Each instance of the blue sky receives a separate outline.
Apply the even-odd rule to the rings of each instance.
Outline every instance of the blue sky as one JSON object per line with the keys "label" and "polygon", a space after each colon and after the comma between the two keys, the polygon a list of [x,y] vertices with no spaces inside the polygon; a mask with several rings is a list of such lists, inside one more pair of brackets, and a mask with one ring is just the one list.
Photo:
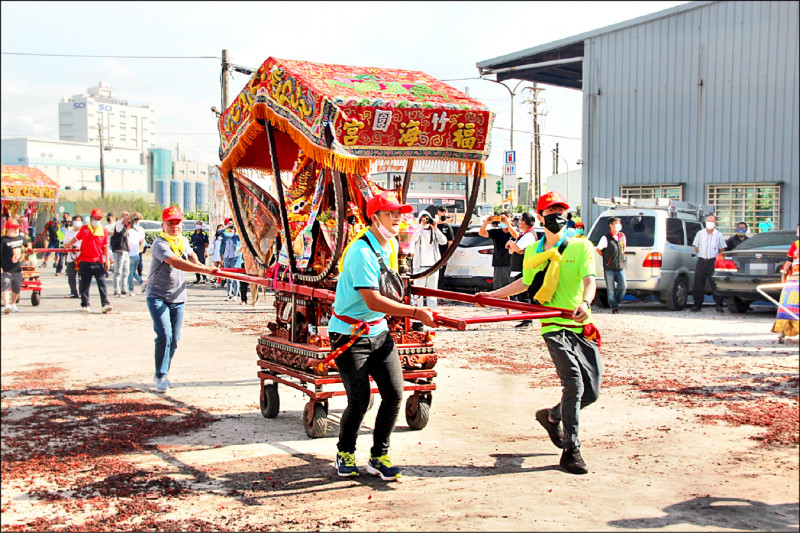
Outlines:
{"label": "blue sky", "polygon": [[[221,56],[221,49],[229,49],[231,62],[256,69],[268,56],[322,62],[420,70],[440,79],[477,78],[475,63],[673,7],[686,2],[224,2],[2,2],[0,6],[0,48],[5,52],[60,54],[160,56]],[[1,136],[58,139],[57,104],[61,98],[81,93],[101,80],[112,86],[116,95],[133,103],[151,104],[157,109],[157,146],[175,149],[176,145],[190,158],[217,164],[218,137],[211,106],[220,107],[220,59],[142,59],[17,56],[4,54],[0,63]],[[543,176],[552,173],[551,152],[556,142],[571,171],[581,156],[581,91],[542,85],[545,117],[540,118]],[[448,83],[488,105],[497,115],[488,172],[501,174],[504,150],[509,150],[510,100],[507,90],[487,81],[467,80]],[[514,143],[517,150],[518,174],[528,175],[532,122],[524,93],[516,98]],[[247,75],[235,73],[230,85],[231,100],[247,82]]]}

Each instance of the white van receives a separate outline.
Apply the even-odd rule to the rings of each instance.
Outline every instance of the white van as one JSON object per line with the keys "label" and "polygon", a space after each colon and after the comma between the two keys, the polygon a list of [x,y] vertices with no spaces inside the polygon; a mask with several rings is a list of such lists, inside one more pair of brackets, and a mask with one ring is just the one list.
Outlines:
{"label": "white van", "polygon": [[[594,222],[587,238],[596,246],[609,229],[608,222],[613,217],[620,217],[627,244],[625,253],[627,261],[625,272],[627,284],[627,293],[639,297],[654,295],[671,310],[680,310],[685,308],[692,289],[697,255],[692,244],[696,233],[702,229],[705,217],[714,212],[711,206],[696,206],[692,204],[664,198],[652,199],[627,199],[615,197],[611,199],[593,198],[593,203],[609,207]],[[607,296],[602,261],[596,260],[598,298],[603,306],[607,306]]]}

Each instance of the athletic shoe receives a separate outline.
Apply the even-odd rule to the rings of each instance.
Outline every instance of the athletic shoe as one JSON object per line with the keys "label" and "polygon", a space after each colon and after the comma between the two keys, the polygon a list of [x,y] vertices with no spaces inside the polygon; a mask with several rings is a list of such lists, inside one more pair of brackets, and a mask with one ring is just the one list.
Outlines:
{"label": "athletic shoe", "polygon": [[165,376],[158,378],[157,376],[155,379],[156,391],[164,393],[169,390],[169,382]]}
{"label": "athletic shoe", "polygon": [[533,327],[533,321],[528,319],[527,319],[514,326],[516,329],[525,330],[531,330]]}
{"label": "athletic shoe", "polygon": [[617,314],[621,311],[617,308],[613,308],[612,310],[612,314]]}
{"label": "athletic shoe", "polygon": [[71,299],[79,298],[79,295],[75,294],[70,294],[66,296],[64,298]]}
{"label": "athletic shoe", "polygon": [[549,416],[550,409],[542,409],[537,411],[535,415],[536,420],[541,424],[547,432],[553,444],[559,448],[563,448],[564,433],[560,423],[554,423],[550,421]]}
{"label": "athletic shoe", "polygon": [[81,311],[83,312],[90,313],[91,311],[90,307],[88,306],[84,306],[86,307],[81,307]]}
{"label": "athletic shoe", "polygon": [[12,311],[10,306],[5,306],[3,309],[4,314],[10,314]]}
{"label": "athletic shoe", "polygon": [[60,277],[61,275],[61,273],[56,273],[55,275],[56,277]]}
{"label": "athletic shoe", "polygon": [[701,312],[701,308],[693,307],[689,310],[692,312]]}
{"label": "athletic shoe", "polygon": [[339,477],[354,477],[360,474],[355,462],[355,458],[353,453],[343,452],[339,451],[336,456],[335,463]]}
{"label": "athletic shoe", "polygon": [[121,295],[124,296],[129,296],[130,294],[129,292],[125,291],[121,292]]}
{"label": "athletic shoe", "polygon": [[112,311],[112,306],[109,304],[102,307],[102,311],[104,314],[109,312]]}
{"label": "athletic shoe", "polygon": [[563,451],[560,461],[560,466],[569,472],[575,474],[584,474],[588,473],[588,468],[585,462],[582,458],[579,447],[571,447],[573,448],[568,448]]}
{"label": "athletic shoe", "polygon": [[19,312],[19,310],[16,305],[17,304],[12,304],[11,307],[11,312],[15,313]]}
{"label": "athletic shoe", "polygon": [[402,476],[400,469],[392,464],[388,454],[378,457],[371,457],[366,468],[368,473],[380,476],[382,480],[387,481],[399,480]]}
{"label": "athletic shoe", "polygon": [[717,313],[724,313],[724,308],[722,304],[718,304],[715,306]]}

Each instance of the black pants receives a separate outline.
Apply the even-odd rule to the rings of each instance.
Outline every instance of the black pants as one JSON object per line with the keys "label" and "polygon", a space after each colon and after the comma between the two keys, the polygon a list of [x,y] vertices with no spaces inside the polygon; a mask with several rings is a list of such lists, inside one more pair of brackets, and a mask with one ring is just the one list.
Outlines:
{"label": "black pants", "polygon": [[715,269],[715,258],[710,259],[698,258],[695,269],[693,292],[693,308],[700,309],[704,300],[705,284],[707,278],[710,283],[714,300],[717,306],[721,306],[723,302],[722,297],[718,295],[715,282],[713,278],[713,274]]}
{"label": "black pants", "polygon": [[[199,253],[197,252],[199,251],[195,250],[195,254],[196,254],[200,263],[204,265],[205,263],[205,253],[202,249]],[[196,275],[196,280],[198,283],[202,279],[203,281],[207,281],[207,277],[205,274],[195,273]]]}
{"label": "black pants", "polygon": [[240,282],[240,294],[241,300],[242,302],[247,303],[247,298],[249,287],[249,283],[244,282]]}
{"label": "black pants", "polygon": [[77,279],[77,273],[74,261],[66,261],[66,270],[70,291],[70,295],[78,296]]}
{"label": "black pants", "polygon": [[89,307],[89,291],[91,284],[92,278],[96,278],[102,306],[110,305],[107,295],[106,284],[106,271],[102,262],[93,263],[79,262],[79,269],[80,276],[79,283],[79,292],[81,299],[81,307]]}
{"label": "black pants", "polygon": [[[337,358],[336,363],[348,398],[347,407],[342,415],[338,445],[338,451],[355,453],[357,434],[370,403],[370,386],[369,377],[372,377],[381,395],[381,401],[376,417],[371,455],[377,457],[388,453],[391,434],[395,426],[402,401],[403,388],[402,369],[395,343],[387,331],[373,337],[361,337],[346,351]],[[344,344],[349,340],[349,336],[331,333],[332,350]]]}

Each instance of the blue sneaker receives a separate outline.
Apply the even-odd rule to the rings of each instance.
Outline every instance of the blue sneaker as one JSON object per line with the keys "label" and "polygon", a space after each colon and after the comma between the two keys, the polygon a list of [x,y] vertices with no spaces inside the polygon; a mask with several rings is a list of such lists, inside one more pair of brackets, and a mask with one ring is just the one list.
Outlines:
{"label": "blue sneaker", "polygon": [[337,453],[335,462],[339,477],[353,477],[359,475],[359,471],[356,465],[354,454],[340,451]]}
{"label": "blue sneaker", "polygon": [[366,468],[368,473],[375,475],[380,475],[382,480],[387,481],[399,480],[402,476],[400,469],[392,464],[388,454],[377,457],[371,457]]}

